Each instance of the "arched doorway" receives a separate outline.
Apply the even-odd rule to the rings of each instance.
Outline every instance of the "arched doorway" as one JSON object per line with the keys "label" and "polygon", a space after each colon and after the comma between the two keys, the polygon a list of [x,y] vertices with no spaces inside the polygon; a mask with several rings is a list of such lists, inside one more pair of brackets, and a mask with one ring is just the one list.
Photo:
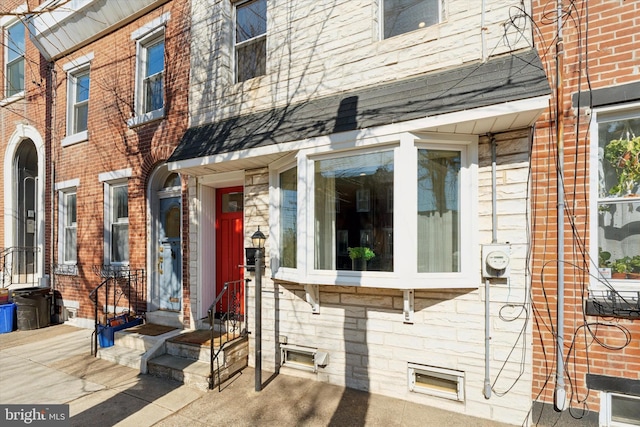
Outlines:
{"label": "arched doorway", "polygon": [[15,154],[13,171],[15,215],[13,227],[14,231],[13,273],[15,278],[12,282],[28,284],[36,282],[37,272],[37,266],[36,261],[38,229],[39,225],[37,192],[38,186],[38,166],[37,151],[32,141],[28,139],[22,141]]}
{"label": "arched doorway", "polygon": [[151,221],[149,269],[150,273],[149,277],[148,310],[172,312],[178,314],[182,311],[182,214],[181,191],[181,178],[177,173],[168,171],[167,167],[163,165],[154,172],[150,181],[149,194]]}
{"label": "arched doorway", "polygon": [[5,260],[9,263],[3,271],[3,286],[19,287],[30,286],[46,286],[44,263],[45,258],[44,247],[45,234],[44,179],[45,174],[44,147],[43,140],[35,128],[29,125],[19,124],[9,139],[4,156],[4,236]]}

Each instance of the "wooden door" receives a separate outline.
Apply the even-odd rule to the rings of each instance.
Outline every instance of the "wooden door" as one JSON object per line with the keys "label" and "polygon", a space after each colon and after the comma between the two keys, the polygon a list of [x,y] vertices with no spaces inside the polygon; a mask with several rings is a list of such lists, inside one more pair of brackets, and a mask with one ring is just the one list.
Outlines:
{"label": "wooden door", "polygon": [[[244,196],[242,187],[231,187],[216,190],[216,298],[223,290],[225,283],[236,281],[242,281],[244,277],[244,270],[241,266],[244,262],[244,249],[243,218],[244,210],[243,206]],[[239,306],[241,314],[244,314],[244,291],[240,294],[234,296],[233,300],[229,301],[228,295],[223,296],[215,309],[219,312],[228,312],[228,304]],[[242,284],[239,289],[245,289]]]}

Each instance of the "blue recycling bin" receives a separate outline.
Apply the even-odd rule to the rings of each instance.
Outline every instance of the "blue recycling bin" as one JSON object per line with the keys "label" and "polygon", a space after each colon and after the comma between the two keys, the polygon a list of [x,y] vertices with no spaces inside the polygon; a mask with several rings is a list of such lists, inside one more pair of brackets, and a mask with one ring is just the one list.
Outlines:
{"label": "blue recycling bin", "polygon": [[4,304],[0,305],[0,333],[7,333],[13,331],[15,310],[17,305],[14,303],[10,303],[8,304]]}

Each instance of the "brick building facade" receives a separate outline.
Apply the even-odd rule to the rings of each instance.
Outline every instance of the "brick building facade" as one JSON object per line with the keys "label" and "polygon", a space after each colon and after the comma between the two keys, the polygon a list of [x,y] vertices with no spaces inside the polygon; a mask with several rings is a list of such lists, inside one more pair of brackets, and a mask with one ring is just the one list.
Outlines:
{"label": "brick building facade", "polygon": [[[549,76],[554,93],[550,109],[537,123],[532,164],[532,276],[535,319],[533,337],[533,375],[534,421],[560,420],[561,425],[609,425],[612,421],[637,423],[640,391],[640,325],[638,321],[638,300],[640,264],[634,266],[633,259],[640,261],[639,198],[640,177],[636,176],[628,191],[617,187],[623,170],[619,153],[609,157],[610,141],[635,140],[640,147],[640,68],[640,43],[636,29],[640,23],[640,3],[626,1],[564,2],[562,17],[562,75],[558,79],[555,38],[558,34],[555,7],[545,2],[533,1],[533,16],[540,30],[540,37],[536,42]],[[558,312],[557,308],[558,258],[562,262],[564,287],[564,312],[562,356],[566,368],[561,371],[567,398],[555,400]],[[563,167],[562,180],[564,187],[564,255],[558,253],[557,205],[558,201],[558,155]],[[559,143],[557,131],[558,116],[563,126],[563,139]],[[555,112],[556,99],[562,99],[560,115]],[[553,404],[566,409],[561,414],[553,411]]]}
{"label": "brick building facade", "polygon": [[[137,291],[141,300],[136,311],[153,311],[159,308],[157,285],[161,269],[149,269],[162,261],[159,248],[166,243],[188,259],[188,242],[181,237],[189,226],[182,199],[184,178],[170,172],[163,165],[179,141],[187,126],[187,88],[189,79],[189,34],[190,10],[188,1],[149,1],[124,4],[94,1],[63,7],[51,2],[26,6],[16,2],[17,17],[24,28],[26,94],[3,107],[3,144],[24,140],[11,134],[17,126],[37,130],[39,136],[38,163],[41,171],[36,180],[38,184],[36,253],[40,261],[34,274],[37,284],[49,286],[55,291],[56,319],[91,328],[94,322],[94,306],[88,294],[114,272],[135,271],[140,281]],[[176,324],[189,323],[189,317],[183,315],[182,304],[188,304],[188,292],[183,297],[182,288],[188,288],[188,276],[180,254],[178,261],[168,267],[172,272],[171,285],[178,288],[170,298]],[[20,211],[5,205],[3,233],[6,247],[26,246],[15,236],[7,236],[31,220],[31,212],[22,218]],[[19,200],[19,186],[10,167],[13,151],[5,149],[5,194],[4,202]],[[166,236],[166,224],[159,218],[164,212],[160,206],[170,200],[174,202],[172,222],[175,236]],[[113,313],[125,308],[127,297],[117,296],[118,300],[103,308]],[[12,287],[27,284],[15,276]],[[15,18],[4,17],[5,29]],[[104,19],[93,19],[100,14]]]}

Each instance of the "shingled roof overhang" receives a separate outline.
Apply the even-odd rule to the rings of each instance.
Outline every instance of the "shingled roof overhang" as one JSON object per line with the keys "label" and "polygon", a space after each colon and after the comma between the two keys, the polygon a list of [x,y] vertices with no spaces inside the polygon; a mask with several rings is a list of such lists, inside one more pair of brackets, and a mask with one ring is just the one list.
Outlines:
{"label": "shingled roof overhang", "polygon": [[188,129],[168,161],[175,162],[172,169],[179,169],[182,161],[202,158],[278,144],[407,121],[549,95],[550,89],[540,58],[535,50],[528,50],[456,68],[340,93],[335,95],[235,117]]}

